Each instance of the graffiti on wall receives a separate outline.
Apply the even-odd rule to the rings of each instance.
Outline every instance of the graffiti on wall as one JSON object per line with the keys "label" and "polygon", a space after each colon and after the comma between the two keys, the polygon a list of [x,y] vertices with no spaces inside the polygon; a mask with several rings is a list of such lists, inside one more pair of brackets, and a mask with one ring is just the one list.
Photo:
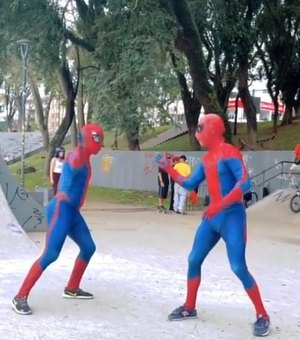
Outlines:
{"label": "graffiti on wall", "polygon": [[153,152],[145,152],[144,155],[144,163],[145,163],[143,171],[144,175],[148,176],[157,171],[157,166],[154,160],[154,157],[155,153]]}
{"label": "graffiti on wall", "polygon": [[243,157],[243,161],[250,177],[256,176],[255,175],[255,170],[252,164],[251,165],[252,158],[253,157],[249,154],[244,153],[242,156]]}
{"label": "graffiti on wall", "polygon": [[46,229],[44,212],[44,208],[33,199],[21,186],[17,184],[6,165],[2,157],[0,157],[0,183],[3,193],[12,212],[15,216],[19,224],[27,231],[44,230]]}

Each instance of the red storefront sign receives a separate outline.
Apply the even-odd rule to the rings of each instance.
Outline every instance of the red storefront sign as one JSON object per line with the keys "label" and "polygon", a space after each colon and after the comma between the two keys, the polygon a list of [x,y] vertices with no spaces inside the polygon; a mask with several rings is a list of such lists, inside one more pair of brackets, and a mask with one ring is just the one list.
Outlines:
{"label": "red storefront sign", "polygon": [[[270,111],[274,112],[275,110],[274,104],[271,102],[260,101],[260,110],[269,111]],[[235,109],[236,105],[236,101],[235,99],[231,99],[228,103],[228,109]],[[281,113],[283,113],[285,109],[285,105],[281,104],[279,104],[278,108],[278,112]],[[238,108],[243,108],[243,105],[241,100],[239,98],[238,103]]]}

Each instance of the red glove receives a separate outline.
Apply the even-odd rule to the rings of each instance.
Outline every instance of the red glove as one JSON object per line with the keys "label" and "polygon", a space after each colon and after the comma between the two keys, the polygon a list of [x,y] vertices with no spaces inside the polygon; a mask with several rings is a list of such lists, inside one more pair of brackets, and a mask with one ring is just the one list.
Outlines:
{"label": "red glove", "polygon": [[195,191],[191,191],[189,195],[189,199],[190,201],[193,205],[197,204],[198,200],[198,195]]}
{"label": "red glove", "polygon": [[155,155],[154,159],[158,166],[162,169],[168,173],[169,173],[171,169],[173,169],[170,158],[169,157],[168,158],[166,153],[162,154],[159,154]]}
{"label": "red glove", "polygon": [[175,171],[171,163],[171,159],[169,157],[168,158],[166,153],[162,154],[157,154],[154,158],[155,161],[158,166],[169,174],[172,179],[177,183],[181,185],[185,177],[181,176],[177,171]]}
{"label": "red glove", "polygon": [[207,219],[210,219],[216,215],[221,211],[223,210],[223,206],[221,202],[217,202],[219,203],[211,203],[205,211],[204,213],[204,217]]}

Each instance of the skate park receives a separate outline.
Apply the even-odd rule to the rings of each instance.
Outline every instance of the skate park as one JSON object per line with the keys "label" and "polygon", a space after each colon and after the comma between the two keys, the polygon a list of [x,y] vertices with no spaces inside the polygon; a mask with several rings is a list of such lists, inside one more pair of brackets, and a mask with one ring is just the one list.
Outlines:
{"label": "skate park", "polygon": [[[3,188],[0,194],[2,223],[1,230],[1,314],[0,339],[80,339],[84,337],[88,339],[182,339],[252,339],[251,325],[255,317],[253,309],[237,279],[230,270],[222,240],[209,255],[203,267],[203,282],[198,297],[198,318],[181,322],[167,322],[167,315],[185,300],[187,257],[195,231],[200,222],[202,212],[192,210],[187,216],[159,215],[152,209],[93,201],[88,201],[83,208],[83,214],[89,225],[98,250],[92,259],[81,286],[94,293],[96,299],[89,301],[67,300],[62,298],[62,292],[77,253],[77,247],[71,241],[67,241],[58,260],[47,270],[31,294],[30,303],[34,314],[30,316],[16,315],[11,308],[11,299],[32,262],[41,254],[45,240],[45,232],[32,230],[26,234],[20,226],[8,204]],[[294,189],[278,189],[248,209],[248,244],[247,255],[249,270],[256,278],[271,318],[272,331],[270,339],[300,339],[299,313],[300,297],[298,292],[300,253],[300,216],[291,212],[288,205]]]}

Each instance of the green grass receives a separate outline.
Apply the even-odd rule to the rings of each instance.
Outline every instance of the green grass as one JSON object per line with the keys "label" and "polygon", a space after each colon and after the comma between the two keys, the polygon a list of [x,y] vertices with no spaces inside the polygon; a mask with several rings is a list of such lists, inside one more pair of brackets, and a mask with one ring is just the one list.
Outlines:
{"label": "green grass", "polygon": [[[300,120],[297,120],[291,125],[279,127],[276,135],[274,139],[266,142],[263,142],[263,146],[260,146],[260,149],[265,150],[294,150],[295,145],[299,143],[300,137]],[[175,139],[165,142],[150,149],[156,151],[191,151],[188,134],[186,134]],[[258,125],[258,139],[265,139],[273,137],[272,126],[272,122],[259,122]],[[247,129],[246,124],[238,124],[237,135],[233,137],[233,142],[236,146],[240,147],[239,138],[247,142],[248,140]]]}
{"label": "green grass", "polygon": [[138,205],[148,207],[157,207],[157,194],[153,192],[132,190],[123,190],[111,188],[101,187],[90,187],[87,194],[87,199],[92,200],[102,200],[108,202],[120,203],[121,204]]}
{"label": "green grass", "polygon": [[168,141],[164,143],[158,145],[152,148],[151,149],[151,150],[156,151],[191,151],[191,147],[190,145],[189,138],[188,134],[186,134],[173,139]]}
{"label": "green grass", "polygon": [[[99,187],[90,187],[87,193],[87,199],[92,200],[99,200],[124,204],[138,205],[148,207],[157,207],[157,197],[156,193],[143,191],[129,190],[123,190],[111,188]],[[28,174],[25,174],[25,189],[30,192],[31,191],[35,191],[36,186],[43,187],[50,187],[49,178],[44,175],[44,168],[45,156],[44,151],[40,153],[26,158],[25,164],[32,166],[36,168],[37,172]],[[20,162],[10,165],[9,168],[11,172],[16,178],[17,182],[21,182],[21,177],[16,173],[20,167]]]}
{"label": "green grass", "polygon": [[[274,139],[264,142],[260,149],[265,150],[294,150],[296,144],[299,143],[300,135],[300,120],[295,120],[292,125],[283,126],[278,128],[278,131]],[[263,122],[258,124],[258,140],[270,138],[274,135],[272,129],[272,122]],[[238,124],[238,135],[234,136],[233,140],[236,145],[240,145],[238,141],[240,138],[246,141],[248,140],[246,124]]]}
{"label": "green grass", "polygon": [[[25,174],[25,189],[28,191],[34,191],[36,186],[45,187],[49,186],[49,178],[44,175],[44,167],[46,154],[44,151],[39,153],[31,156],[25,159],[25,166],[31,166],[35,167],[36,171],[35,173]],[[21,162],[17,162],[8,166],[11,172],[15,177],[17,182],[21,182],[21,176],[17,173],[21,166]]]}
{"label": "green grass", "polygon": [[[87,198],[93,200],[102,200],[124,204],[132,204],[150,207],[157,207],[157,194],[151,192],[131,190],[122,190],[110,188],[98,187],[90,187],[87,194]],[[27,157],[25,161],[25,166],[30,166],[35,167],[36,172],[34,173],[25,174],[25,189],[28,191],[34,191],[37,186],[42,187],[50,187],[49,178],[44,174],[44,170],[46,154],[45,152],[40,152],[40,153]],[[153,137],[169,128],[168,125],[147,130],[142,139],[146,140]],[[8,166],[11,172],[15,177],[17,182],[21,182],[21,177],[18,173],[22,162],[17,162]],[[114,139],[114,132],[109,131],[105,133],[105,145],[109,148]],[[119,136],[119,145],[120,149],[127,150],[127,143],[124,136]],[[65,145],[66,152],[71,149],[71,145]]]}
{"label": "green grass", "polygon": [[[159,126],[152,129],[150,128],[145,131],[140,138],[139,142],[142,143],[149,139],[150,139],[165,131],[171,127],[166,125],[164,126]],[[109,148],[113,145],[115,136],[115,132],[113,131],[105,131],[105,135],[104,140],[105,147]],[[119,136],[118,137],[118,150],[128,150],[128,146],[126,138],[124,134],[123,134]]]}

